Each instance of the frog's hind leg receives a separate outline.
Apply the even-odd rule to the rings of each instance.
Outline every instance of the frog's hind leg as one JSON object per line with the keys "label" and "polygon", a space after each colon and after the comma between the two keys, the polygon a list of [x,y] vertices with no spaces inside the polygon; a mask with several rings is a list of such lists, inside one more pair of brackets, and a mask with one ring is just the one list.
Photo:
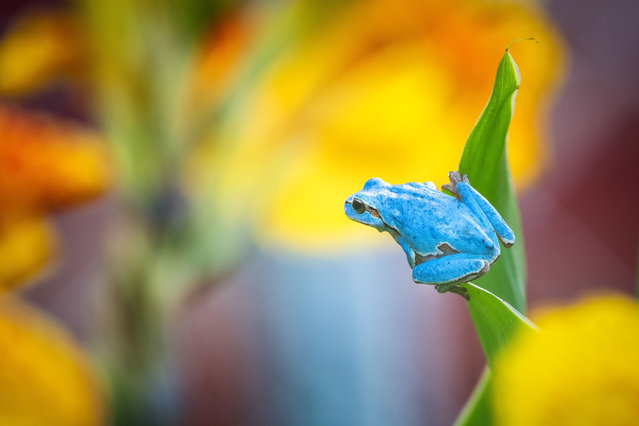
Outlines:
{"label": "frog's hind leg", "polygon": [[456,289],[461,289],[456,284],[467,282],[479,277],[489,270],[490,266],[490,262],[481,256],[464,253],[458,253],[429,260],[414,267],[413,272],[413,280],[419,283],[430,284],[434,284],[439,292],[444,292],[451,291],[462,294]]}
{"label": "frog's hind leg", "polygon": [[466,182],[461,182],[457,185],[457,189],[462,199],[470,208],[474,208],[473,201],[480,210],[484,213],[486,218],[506,247],[512,246],[515,242],[515,237],[514,233],[494,207],[478,192],[469,184]]}
{"label": "frog's hind leg", "polygon": [[512,246],[515,242],[515,236],[513,232],[493,206],[476,190],[470,185],[466,175],[461,175],[457,172],[450,172],[449,176],[451,183],[442,187],[452,192],[460,201],[464,203],[479,217],[483,217],[488,223],[484,222],[484,226],[489,225],[494,229],[497,235],[506,247]]}

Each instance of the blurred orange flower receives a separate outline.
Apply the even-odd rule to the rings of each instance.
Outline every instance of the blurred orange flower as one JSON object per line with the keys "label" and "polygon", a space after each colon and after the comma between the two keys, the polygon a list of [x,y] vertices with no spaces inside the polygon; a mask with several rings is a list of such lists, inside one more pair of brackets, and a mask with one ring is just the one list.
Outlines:
{"label": "blurred orange flower", "polygon": [[108,184],[108,173],[105,148],[96,133],[80,126],[44,115],[4,106],[0,106],[0,166],[3,172],[0,176],[0,215],[9,211],[36,213],[42,213],[51,210],[70,206],[91,199],[104,192]]}

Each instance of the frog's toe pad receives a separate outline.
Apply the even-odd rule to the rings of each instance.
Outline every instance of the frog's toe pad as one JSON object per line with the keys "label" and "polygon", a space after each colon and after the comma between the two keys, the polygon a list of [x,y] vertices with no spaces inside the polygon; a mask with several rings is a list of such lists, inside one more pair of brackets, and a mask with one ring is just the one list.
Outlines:
{"label": "frog's toe pad", "polygon": [[459,200],[459,195],[456,187],[458,183],[463,182],[468,183],[468,179],[467,175],[463,175],[456,171],[449,172],[449,177],[450,183],[442,185],[442,189],[450,192],[456,196]]}
{"label": "frog's toe pad", "polygon": [[467,175],[463,175],[461,174],[457,171],[450,171],[449,174],[450,183],[454,186],[461,182],[465,182],[468,183],[469,181]]}
{"label": "frog's toe pad", "polygon": [[501,230],[497,235],[502,244],[507,248],[509,248],[515,244],[516,240],[515,236],[509,228],[505,230]]}

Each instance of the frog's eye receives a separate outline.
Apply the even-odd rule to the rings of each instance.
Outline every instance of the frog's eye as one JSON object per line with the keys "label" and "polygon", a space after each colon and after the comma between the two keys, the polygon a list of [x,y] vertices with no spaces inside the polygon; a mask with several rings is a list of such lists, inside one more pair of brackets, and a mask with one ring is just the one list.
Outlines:
{"label": "frog's eye", "polygon": [[356,199],[352,201],[352,207],[355,212],[359,214],[360,214],[364,213],[365,209],[365,204],[359,200]]}

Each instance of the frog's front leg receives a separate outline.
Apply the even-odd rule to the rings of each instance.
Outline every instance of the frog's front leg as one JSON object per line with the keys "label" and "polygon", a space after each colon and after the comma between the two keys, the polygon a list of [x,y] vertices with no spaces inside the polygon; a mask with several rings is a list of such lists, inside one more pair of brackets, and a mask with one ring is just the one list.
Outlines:
{"label": "frog's front leg", "polygon": [[456,284],[467,282],[479,277],[489,270],[490,264],[488,260],[480,255],[464,253],[457,253],[438,258],[432,259],[415,266],[413,270],[413,280],[419,283],[433,284],[439,292],[444,292],[451,291],[466,297],[464,289]]}
{"label": "frog's front leg", "polygon": [[479,217],[484,217],[496,233],[506,247],[512,246],[515,242],[515,236],[513,232],[493,206],[477,191],[469,184],[468,179],[466,175],[462,175],[458,172],[450,172],[449,176],[451,183],[442,187],[453,193],[459,200],[465,204]]}

